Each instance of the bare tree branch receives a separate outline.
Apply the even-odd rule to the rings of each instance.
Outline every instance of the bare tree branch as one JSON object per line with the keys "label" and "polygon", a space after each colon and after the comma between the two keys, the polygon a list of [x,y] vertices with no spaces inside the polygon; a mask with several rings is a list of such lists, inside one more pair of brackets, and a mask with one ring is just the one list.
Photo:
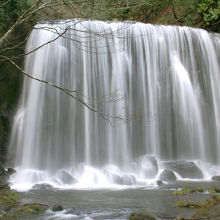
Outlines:
{"label": "bare tree branch", "polygon": [[39,79],[39,78],[33,76],[26,72],[13,61],[9,58],[2,55],[0,55],[0,57],[2,57],[7,60],[12,64],[26,76],[36,81],[46,84],[63,92],[69,96],[73,98],[93,112],[98,113],[102,118],[106,120],[113,126],[113,125],[110,119],[115,119],[120,120],[126,122],[127,120],[128,119],[121,117],[123,116],[113,116],[105,113],[99,110],[94,108],[89,104],[87,103],[83,100],[77,96],[75,96],[71,93],[81,94],[79,92],[79,90],[71,90],[64,88],[61,87],[57,85],[47,81]]}
{"label": "bare tree branch", "polygon": [[7,0],[6,2],[1,5],[0,4],[0,8],[2,8],[7,4],[8,4],[10,0]]}
{"label": "bare tree branch", "polygon": [[[20,66],[16,64],[14,60],[21,57],[28,55],[53,42],[60,38],[60,37],[68,39],[77,43],[82,47],[79,49],[85,49],[87,43],[84,38],[92,39],[90,37],[94,37],[94,44],[100,37],[104,37],[108,36],[113,38],[115,33],[119,39],[120,37],[117,33],[121,30],[109,30],[109,32],[104,31],[102,32],[95,31],[84,25],[83,28],[85,30],[76,30],[70,25],[65,28],[62,32],[59,31],[55,28],[45,27],[41,27],[38,29],[43,29],[57,34],[57,36],[53,39],[28,52],[16,55],[12,57],[5,55],[0,55],[1,58],[0,61],[4,61],[7,60],[26,76],[31,79],[50,86],[59,90],[76,100],[83,105],[93,112],[97,113],[111,124],[111,126],[116,126],[113,124],[114,120],[118,123],[127,123],[131,121],[142,120],[146,117],[146,113],[140,110],[134,113],[125,115],[110,115],[98,109],[97,105],[106,102],[116,102],[126,98],[128,98],[122,95],[118,97],[116,92],[106,95],[101,98],[104,100],[98,100],[88,97],[84,95],[78,90],[71,90],[64,88],[52,83],[45,80],[40,79],[24,71]],[[45,2],[38,0],[30,6],[16,21],[0,39],[0,52],[9,51],[19,47],[19,46],[24,44],[27,40],[30,34],[30,31],[27,37],[22,41],[13,46],[7,46],[6,42],[10,39],[10,37],[15,29],[20,25],[31,18],[35,14],[43,11],[49,9],[54,9],[57,11],[55,7],[63,5],[70,10],[72,14],[77,14],[82,15],[84,18],[88,16],[82,14],[78,8],[81,7],[81,3],[85,2],[84,0],[75,1],[69,0],[53,0]],[[120,4],[120,7],[115,3],[114,7],[120,10],[129,7],[135,7],[142,4],[142,0],[141,3],[136,3],[129,5],[126,4],[125,6]],[[90,3],[86,2],[87,7],[93,4],[92,14],[96,15],[95,7],[95,1]],[[74,30],[74,34],[70,33],[69,37],[67,33],[68,30]],[[96,47],[92,48],[90,46],[89,50],[93,49],[97,50],[94,52],[97,53],[98,43]],[[88,35],[80,36],[79,34],[80,32],[84,33],[88,33]],[[127,28],[129,26],[125,24],[125,26],[119,29]],[[82,23],[82,19],[77,21]],[[82,38],[84,40],[77,40]],[[37,27],[33,28],[37,30]]]}

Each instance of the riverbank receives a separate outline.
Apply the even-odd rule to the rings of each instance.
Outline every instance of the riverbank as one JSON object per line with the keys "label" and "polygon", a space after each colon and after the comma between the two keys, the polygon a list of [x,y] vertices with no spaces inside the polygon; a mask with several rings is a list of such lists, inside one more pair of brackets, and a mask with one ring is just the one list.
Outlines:
{"label": "riverbank", "polygon": [[9,177],[16,171],[11,168],[5,169],[2,167],[0,167],[0,219],[28,219],[33,218],[43,213],[49,208],[47,205],[36,203],[23,203],[18,192],[15,191],[10,189],[9,182]]}

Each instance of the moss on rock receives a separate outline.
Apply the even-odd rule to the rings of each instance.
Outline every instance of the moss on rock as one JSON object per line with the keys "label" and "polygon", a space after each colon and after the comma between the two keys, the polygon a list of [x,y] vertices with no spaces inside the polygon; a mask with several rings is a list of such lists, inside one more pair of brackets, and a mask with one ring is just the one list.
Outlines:
{"label": "moss on rock", "polygon": [[6,190],[0,190],[0,206],[8,207],[11,208],[17,206],[19,203],[19,195],[14,191],[8,189]]}
{"label": "moss on rock", "polygon": [[1,219],[11,219],[16,220],[14,219],[19,219],[19,217],[22,217],[20,215],[16,214],[7,213],[3,213],[1,217],[0,218]]}
{"label": "moss on rock", "polygon": [[46,205],[36,203],[26,204],[21,205],[20,202],[20,198],[17,192],[16,192],[12,190],[9,189],[5,190],[0,190],[0,219],[25,219],[26,217],[30,218],[30,216],[35,215],[41,214],[45,212],[49,207]]}
{"label": "moss on rock", "polygon": [[208,219],[212,219],[214,220],[219,219],[220,213],[220,197],[214,196],[211,200],[207,201],[205,205],[200,208],[192,217],[192,219],[201,219],[199,218]]}
{"label": "moss on rock", "polygon": [[189,208],[199,208],[203,207],[208,203],[206,202],[194,202],[186,200],[182,200],[177,202],[173,205],[176,207]]}
{"label": "moss on rock", "polygon": [[130,214],[132,215],[129,216],[129,220],[155,220],[156,218],[150,213],[146,211],[136,211]]}
{"label": "moss on rock", "polygon": [[185,187],[183,188],[179,189],[181,190],[176,190],[172,193],[175,195],[185,195],[193,193],[202,193],[206,191],[202,188],[191,188],[193,189]]}
{"label": "moss on rock", "polygon": [[26,214],[24,215],[29,214],[27,215],[32,214],[37,214],[44,213],[48,208],[48,206],[46,205],[35,203],[31,203],[33,204],[25,204],[15,208],[14,211],[15,213],[22,214]]}
{"label": "moss on rock", "polygon": [[214,187],[210,187],[209,192],[210,194],[214,194],[217,193],[216,189]]}

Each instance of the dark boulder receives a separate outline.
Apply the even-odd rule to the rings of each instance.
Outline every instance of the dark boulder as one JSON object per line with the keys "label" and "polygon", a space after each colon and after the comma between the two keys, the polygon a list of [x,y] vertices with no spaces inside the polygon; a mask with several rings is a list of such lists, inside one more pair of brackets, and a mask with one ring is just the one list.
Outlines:
{"label": "dark boulder", "polygon": [[9,177],[9,176],[7,172],[4,168],[0,166],[0,190],[5,189],[10,189],[8,181]]}
{"label": "dark boulder", "polygon": [[39,189],[42,190],[51,189],[54,187],[49,184],[43,183],[41,184],[36,184],[31,188],[35,189]]}
{"label": "dark boulder", "polygon": [[74,177],[65,171],[63,170],[61,171],[59,171],[58,176],[59,179],[65,184],[75,184],[78,180]]}
{"label": "dark boulder", "polygon": [[8,168],[7,170],[2,167],[0,167],[0,183],[5,182],[7,182],[10,176],[11,175],[16,172],[13,168]]}
{"label": "dark boulder", "polygon": [[188,161],[180,160],[182,161],[178,161],[164,162],[163,164],[164,168],[175,172],[177,173],[183,178],[199,179],[203,178],[203,174],[200,168],[192,161]]}
{"label": "dark boulder", "polygon": [[159,187],[164,185],[164,184],[160,179],[159,181],[158,179],[157,184]]}
{"label": "dark boulder", "polygon": [[162,171],[159,177],[159,180],[167,182],[171,182],[176,181],[177,178],[176,177],[174,173],[172,172],[174,171],[166,170],[166,169]]}
{"label": "dark boulder", "polygon": [[7,172],[4,168],[0,166],[0,179],[5,178],[7,176]]}
{"label": "dark boulder", "polygon": [[0,181],[0,190],[5,190],[10,189],[10,187],[8,183],[9,182],[2,180],[4,181]]}
{"label": "dark boulder", "polygon": [[213,175],[212,180],[216,181],[220,181],[220,175],[216,175],[218,176],[214,176]]}
{"label": "dark boulder", "polygon": [[122,179],[122,184],[125,185],[135,185],[136,183],[136,178],[132,175],[124,175],[120,178]]}
{"label": "dark boulder", "polygon": [[150,213],[146,211],[136,211],[130,214],[132,215],[129,216],[129,220],[156,220],[156,218]]}
{"label": "dark boulder", "polygon": [[109,180],[110,180],[111,183],[116,184],[122,184],[122,180],[120,176],[118,174],[112,173],[108,173],[107,175]]}
{"label": "dark boulder", "polygon": [[7,185],[8,185],[7,181],[8,177],[7,179],[7,174],[6,170],[2,167],[0,167],[0,187],[1,189],[8,188]]}
{"label": "dark boulder", "polygon": [[59,211],[63,211],[63,207],[60,205],[54,205],[52,209],[52,211],[56,212]]}
{"label": "dark boulder", "polygon": [[7,175],[9,176],[15,173],[16,171],[16,170],[12,168],[8,168],[7,171]]}
{"label": "dark boulder", "polygon": [[145,155],[141,157],[138,160],[138,164],[141,171],[145,178],[153,178],[157,175],[158,171],[158,164],[155,156],[151,155]]}

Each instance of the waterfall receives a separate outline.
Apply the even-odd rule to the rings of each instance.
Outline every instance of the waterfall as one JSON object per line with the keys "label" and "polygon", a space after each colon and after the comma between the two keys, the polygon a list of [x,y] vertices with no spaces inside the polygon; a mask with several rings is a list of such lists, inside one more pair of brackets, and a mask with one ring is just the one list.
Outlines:
{"label": "waterfall", "polygon": [[[201,168],[205,166],[208,170],[203,173],[203,178],[215,174],[211,167],[220,167],[220,65],[220,35],[203,30],[186,27],[155,25],[131,22],[118,22],[84,21],[75,19],[63,21],[48,22],[37,24],[31,34],[26,47],[25,72],[49,84],[24,77],[23,88],[17,111],[14,118],[9,147],[9,160],[18,171],[11,179],[14,185],[24,186],[45,182],[59,186],[91,186],[128,185],[132,184],[141,185],[157,179],[161,171],[165,168],[164,161],[191,161]],[[52,84],[63,89],[55,88]]]}

